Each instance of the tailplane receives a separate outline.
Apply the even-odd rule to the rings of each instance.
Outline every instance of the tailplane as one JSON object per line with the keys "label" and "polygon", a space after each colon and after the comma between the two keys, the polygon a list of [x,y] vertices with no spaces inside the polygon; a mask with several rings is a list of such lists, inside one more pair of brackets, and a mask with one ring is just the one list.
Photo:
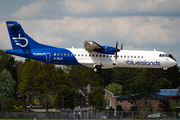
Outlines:
{"label": "tailplane", "polygon": [[30,52],[31,50],[31,48],[38,48],[51,47],[49,46],[38,43],[35,41],[25,33],[23,29],[19,23],[15,21],[6,21],[6,23],[9,34],[13,50],[14,49],[21,49],[25,52]]}

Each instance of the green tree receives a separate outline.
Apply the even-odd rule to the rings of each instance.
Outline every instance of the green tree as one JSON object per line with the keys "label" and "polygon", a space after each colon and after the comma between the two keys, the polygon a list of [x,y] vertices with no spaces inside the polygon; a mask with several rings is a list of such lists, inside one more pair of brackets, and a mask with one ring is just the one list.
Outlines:
{"label": "green tree", "polygon": [[142,111],[151,111],[152,109],[151,98],[152,100],[152,95],[160,91],[159,90],[155,85],[154,85],[152,81],[141,81],[143,82],[139,82],[138,84],[133,86],[132,89],[132,96],[129,96],[129,98],[131,101],[131,103],[137,106],[137,110]]}
{"label": "green tree", "polygon": [[106,88],[112,92],[117,94],[120,95],[121,95],[122,91],[122,86],[116,83],[112,83],[114,84],[109,84]]}
{"label": "green tree", "polygon": [[75,90],[80,90],[78,89],[85,87],[83,86],[87,86],[87,84],[91,84],[91,86],[99,86],[100,82],[100,78],[98,74],[94,73],[92,69],[90,68],[88,68],[76,65],[69,65],[71,66],[66,66],[64,69],[67,74],[67,77],[70,82],[71,82],[72,86]]}
{"label": "green tree", "polygon": [[114,83],[118,83],[116,84],[122,85],[123,89],[122,88],[122,92],[123,96],[125,94],[131,93],[132,86],[134,86],[134,84],[138,83],[136,82],[142,81],[143,77],[143,72],[144,74],[145,69],[133,68],[115,68],[114,72],[115,72],[116,77],[115,78]]}
{"label": "green tree", "polygon": [[10,72],[5,69],[1,72],[0,77],[0,94],[1,108],[4,108],[7,103],[8,103],[10,99],[14,94],[14,89],[13,89],[16,84],[16,83],[12,78],[12,74],[11,76]]}
{"label": "green tree", "polygon": [[[23,82],[20,82],[19,87],[20,89],[25,88],[28,90],[26,91],[35,91],[39,92],[39,96],[40,104],[41,105],[49,106],[46,104],[50,104],[52,102],[50,102],[52,97],[49,96],[54,95],[56,95],[59,89],[60,89],[66,86],[71,86],[71,85],[69,81],[68,82],[64,74],[62,69],[58,67],[55,67],[55,65],[44,63],[43,63],[36,61],[32,61],[28,60],[25,64],[23,68],[22,75],[21,74]],[[46,111],[48,108],[49,107],[46,107]]]}
{"label": "green tree", "polygon": [[[0,50],[0,72],[1,72],[5,69],[9,71],[11,73],[12,77],[13,80],[16,81],[17,84],[15,85],[13,89],[14,89],[15,92],[19,91],[18,90],[17,86],[18,84],[17,68],[15,66],[16,62],[14,57],[13,57],[9,54],[6,53],[2,50]],[[17,96],[12,96],[15,97]]]}
{"label": "green tree", "polygon": [[75,92],[74,90],[66,87],[58,91],[58,93],[56,94],[53,106],[58,109],[65,108],[65,109],[68,108],[74,109],[75,105],[74,107]]}
{"label": "green tree", "polygon": [[96,110],[104,110],[105,109],[105,105],[104,94],[103,96],[104,92],[104,89],[102,87],[98,87],[98,88],[94,90],[90,93],[88,94],[88,98],[89,108],[91,106]]}
{"label": "green tree", "polygon": [[0,75],[0,97],[2,97],[9,98],[13,96],[14,92],[13,86],[14,87],[16,83],[12,78],[12,74],[11,76],[10,72],[5,69],[4,69]]}
{"label": "green tree", "polygon": [[161,78],[158,80],[157,81],[155,85],[160,89],[171,89],[172,87],[171,81],[166,78]]}
{"label": "green tree", "polygon": [[82,108],[86,106],[86,101],[87,103],[86,98],[82,93],[78,92],[76,92],[74,102],[74,106],[80,106],[78,107]]}
{"label": "green tree", "polygon": [[109,84],[113,83],[113,82],[115,78],[114,69],[103,69],[102,68],[101,73],[97,74],[99,75],[101,79],[100,80],[100,85],[103,86],[107,86]]}

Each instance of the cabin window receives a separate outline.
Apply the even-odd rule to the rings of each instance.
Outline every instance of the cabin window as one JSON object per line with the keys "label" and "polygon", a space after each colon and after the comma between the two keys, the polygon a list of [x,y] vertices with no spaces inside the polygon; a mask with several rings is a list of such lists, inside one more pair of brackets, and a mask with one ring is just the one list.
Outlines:
{"label": "cabin window", "polygon": [[94,57],[94,54],[91,56]]}
{"label": "cabin window", "polygon": [[98,56],[101,57],[101,55]]}
{"label": "cabin window", "polygon": [[76,56],[76,54],[73,55]]}
{"label": "cabin window", "polygon": [[96,56],[97,57],[98,57],[97,53]]}
{"label": "cabin window", "polygon": [[68,54],[67,54],[68,56],[70,55]]}
{"label": "cabin window", "polygon": [[140,58],[140,56],[137,57]]}
{"label": "cabin window", "polygon": [[143,56],[140,57],[143,58]]}
{"label": "cabin window", "polygon": [[87,54],[84,55],[87,57]]}
{"label": "cabin window", "polygon": [[66,54],[63,55],[66,56]]}
{"label": "cabin window", "polygon": [[130,57],[133,58],[133,56]]}
{"label": "cabin window", "polygon": [[117,58],[119,58],[119,55],[117,55]]}
{"label": "cabin window", "polygon": [[56,53],[54,53],[54,56],[56,56]]}
{"label": "cabin window", "polygon": [[136,58],[136,56],[133,57]]}
{"label": "cabin window", "polygon": [[80,56],[80,54],[77,55]]}
{"label": "cabin window", "polygon": [[123,57],[121,54],[121,59]]}
{"label": "cabin window", "polygon": [[59,52],[57,55],[59,56]]}
{"label": "cabin window", "polygon": [[73,54],[70,55],[73,56]]}
{"label": "cabin window", "polygon": [[126,58],[126,56],[123,57]]}
{"label": "cabin window", "polygon": [[83,57],[83,54],[82,55]]}
{"label": "cabin window", "polygon": [[92,54],[89,54],[89,58],[91,55]]}
{"label": "cabin window", "polygon": [[129,56],[126,57],[129,58]]}
{"label": "cabin window", "polygon": [[62,56],[63,56],[62,52],[61,55]]}
{"label": "cabin window", "polygon": [[109,57],[108,54],[107,57]]}
{"label": "cabin window", "polygon": [[102,56],[105,57],[105,55]]}

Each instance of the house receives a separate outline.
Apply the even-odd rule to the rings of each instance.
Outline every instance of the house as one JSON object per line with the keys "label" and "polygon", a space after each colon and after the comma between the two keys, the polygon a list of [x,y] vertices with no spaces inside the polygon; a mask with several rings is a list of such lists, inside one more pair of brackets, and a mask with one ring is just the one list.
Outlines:
{"label": "house", "polygon": [[[106,101],[106,109],[109,109],[111,107],[115,109],[117,105],[117,98],[120,96],[112,92],[105,88],[104,89],[104,98]],[[98,87],[91,87],[89,83],[88,86],[83,88],[84,89],[80,89],[79,92],[83,94],[84,96],[88,97],[88,93],[89,93],[97,88]]]}
{"label": "house", "polygon": [[[156,94],[152,94],[151,97],[152,101],[151,99],[151,105],[152,103],[154,110],[152,111],[156,112],[160,112],[167,107],[168,107],[169,103],[169,99],[171,98],[163,95]],[[117,98],[117,105],[121,105],[123,109],[123,110],[127,111],[131,110],[131,107],[134,106],[136,106],[130,103],[129,96],[133,96],[133,94],[126,94],[128,95],[124,95]]]}

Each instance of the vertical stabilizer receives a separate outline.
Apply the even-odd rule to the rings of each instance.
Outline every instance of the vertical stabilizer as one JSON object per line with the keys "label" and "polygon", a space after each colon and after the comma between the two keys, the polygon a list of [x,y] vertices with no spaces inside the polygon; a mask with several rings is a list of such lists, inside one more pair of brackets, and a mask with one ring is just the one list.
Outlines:
{"label": "vertical stabilizer", "polygon": [[9,34],[13,50],[14,49],[21,49],[25,52],[27,53],[31,52],[31,48],[38,48],[51,47],[46,45],[40,44],[35,41],[25,33],[23,29],[19,23],[15,21],[8,21],[7,22],[6,21],[7,27]]}

